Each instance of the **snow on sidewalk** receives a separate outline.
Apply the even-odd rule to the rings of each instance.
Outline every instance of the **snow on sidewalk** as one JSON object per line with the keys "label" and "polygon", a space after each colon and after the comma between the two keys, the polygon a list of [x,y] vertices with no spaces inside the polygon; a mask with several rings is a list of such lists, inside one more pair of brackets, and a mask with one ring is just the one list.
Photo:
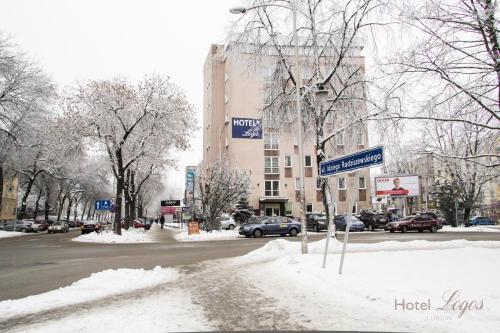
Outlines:
{"label": "snow on sidewalk", "polygon": [[7,300],[0,302],[0,320],[4,320],[16,316],[29,314],[75,304],[92,301],[107,297],[161,284],[172,281],[178,278],[177,270],[170,268],[162,268],[158,266],[151,270],[137,269],[129,269],[105,270],[99,273],[95,273],[68,286],[37,295],[34,295],[15,300]]}
{"label": "snow on sidewalk", "polygon": [[449,232],[500,232],[500,228],[497,226],[480,226],[460,227],[454,227],[446,225],[445,227],[444,225],[442,231]]}
{"label": "snow on sidewalk", "polygon": [[81,242],[104,243],[149,243],[154,242],[153,238],[150,236],[149,232],[141,228],[139,229],[130,228],[129,230],[122,229],[122,235],[116,235],[110,230],[103,231],[99,233],[93,232],[88,234],[84,234],[72,239],[74,241]]}
{"label": "snow on sidewalk", "polygon": [[225,240],[231,240],[243,237],[239,235],[237,229],[233,230],[224,230],[208,232],[201,230],[199,234],[188,235],[187,230],[181,231],[175,234],[175,240],[186,242],[187,241],[202,241]]}
{"label": "snow on sidewalk", "polygon": [[240,276],[245,277],[248,286],[258,287],[264,295],[278,300],[279,308],[291,310],[291,316],[311,330],[345,330],[443,332],[500,332],[500,286],[487,278],[500,276],[500,265],[491,264],[500,262],[500,242],[488,241],[473,242],[464,240],[437,242],[418,241],[406,242],[387,242],[371,244],[349,244],[342,275],[338,274],[342,243],[332,240],[326,269],[322,269],[324,241],[310,243],[310,255],[300,255],[300,244],[278,239],[247,255],[232,260],[241,267]]}
{"label": "snow on sidewalk", "polygon": [[17,232],[13,232],[8,231],[0,230],[0,239],[3,238],[7,238],[16,237],[20,236],[27,235],[27,233]]}

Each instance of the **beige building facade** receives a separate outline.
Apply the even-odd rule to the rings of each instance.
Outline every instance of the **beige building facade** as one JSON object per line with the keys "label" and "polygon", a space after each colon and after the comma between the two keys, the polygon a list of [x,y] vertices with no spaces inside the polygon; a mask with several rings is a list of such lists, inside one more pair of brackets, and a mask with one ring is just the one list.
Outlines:
{"label": "beige building facade", "polygon": [[[233,167],[247,170],[250,174],[250,192],[248,200],[257,215],[275,215],[288,216],[297,218],[300,214],[299,191],[299,144],[296,131],[292,128],[287,130],[280,129],[280,124],[262,123],[263,107],[266,101],[266,88],[267,84],[266,69],[252,68],[250,64],[251,60],[223,45],[212,45],[204,65],[203,138],[203,159],[198,168],[206,170],[216,160],[224,156]],[[312,212],[324,211],[322,193],[318,187],[318,173],[315,152],[314,138],[305,138],[303,146],[304,153],[306,210]],[[330,185],[337,213],[343,213],[348,210],[347,193],[350,182],[354,182],[354,178],[343,175],[329,178]],[[356,210],[371,207],[370,170],[359,171],[354,193]],[[238,121],[244,123],[245,119],[249,121],[261,121],[262,131],[262,138],[240,138],[235,132],[234,127]],[[349,152],[344,145],[343,138],[339,138],[331,147],[329,157],[339,156]],[[360,130],[354,149],[368,148],[368,138],[366,126]]]}
{"label": "beige building facade", "polygon": [[1,208],[0,215],[0,220],[10,220],[15,219],[16,208],[17,202],[17,196],[18,178],[14,176],[15,177],[4,177]]}

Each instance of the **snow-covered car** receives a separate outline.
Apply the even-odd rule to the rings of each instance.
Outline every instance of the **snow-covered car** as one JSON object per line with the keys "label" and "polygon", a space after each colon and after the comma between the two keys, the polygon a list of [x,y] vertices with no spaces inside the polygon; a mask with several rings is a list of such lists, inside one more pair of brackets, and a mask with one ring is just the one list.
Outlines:
{"label": "snow-covered car", "polygon": [[228,216],[222,216],[220,219],[220,228],[223,229],[227,230],[231,230],[235,229],[236,225],[235,221],[232,217]]}
{"label": "snow-covered car", "polygon": [[63,221],[57,221],[48,227],[48,233],[53,233],[60,232],[62,233],[67,232],[69,231],[69,227],[68,224]]}

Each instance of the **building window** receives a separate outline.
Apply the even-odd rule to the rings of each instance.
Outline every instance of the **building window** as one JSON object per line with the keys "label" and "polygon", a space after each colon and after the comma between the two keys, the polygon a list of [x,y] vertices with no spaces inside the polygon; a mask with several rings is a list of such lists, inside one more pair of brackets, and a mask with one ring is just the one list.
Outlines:
{"label": "building window", "polygon": [[365,177],[359,177],[358,180],[358,188],[361,189],[366,189]]}
{"label": "building window", "polygon": [[359,126],[358,130],[356,132],[357,135],[356,136],[357,145],[363,145],[363,138],[364,130],[362,126]]}
{"label": "building window", "polygon": [[279,145],[279,138],[277,133],[265,133],[264,136],[264,149],[269,150],[277,150]]}
{"label": "building window", "polygon": [[359,189],[359,201],[366,201],[367,199],[367,194],[366,189]]}
{"label": "building window", "polygon": [[311,203],[307,203],[306,206],[306,212],[308,213],[312,213],[313,211],[313,204]]}
{"label": "building window", "polygon": [[306,155],[305,157],[304,155],[304,166],[307,167],[311,167],[312,165],[312,160],[310,155]]}
{"label": "building window", "polygon": [[344,137],[343,132],[341,132],[336,135],[336,142],[337,146],[343,146],[344,144]]}
{"label": "building window", "polygon": [[292,163],[291,156],[289,155],[285,155],[284,163],[284,167],[292,167]]}
{"label": "building window", "polygon": [[346,179],[343,177],[339,177],[338,180],[338,189],[341,190],[345,190],[346,188]]}
{"label": "building window", "polygon": [[286,204],[285,202],[285,216],[292,216],[293,212],[293,210],[292,212],[293,206],[291,202],[287,202]]}
{"label": "building window", "polygon": [[265,196],[279,196],[279,181],[274,181],[265,181]]}
{"label": "building window", "polygon": [[346,201],[347,197],[347,191],[345,190],[339,190],[338,193],[339,193],[338,198],[339,196],[339,201],[343,202]]}
{"label": "building window", "polygon": [[267,174],[279,174],[279,158],[277,157],[265,157],[265,164],[264,173]]}
{"label": "building window", "polygon": [[295,180],[295,188],[298,192],[299,191],[301,187],[300,184],[300,177],[296,177]]}
{"label": "building window", "polygon": [[321,190],[322,189],[321,186],[321,178],[317,178],[316,181],[316,188],[317,190]]}

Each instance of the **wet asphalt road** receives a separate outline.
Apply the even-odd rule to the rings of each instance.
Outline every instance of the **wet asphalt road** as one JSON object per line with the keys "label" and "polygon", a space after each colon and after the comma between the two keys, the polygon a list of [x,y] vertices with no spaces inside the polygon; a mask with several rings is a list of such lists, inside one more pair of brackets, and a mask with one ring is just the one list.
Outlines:
{"label": "wet asphalt road", "polygon": [[[164,230],[165,235],[159,243],[125,244],[98,244],[74,242],[70,240],[80,234],[76,229],[66,234],[52,234],[40,233],[18,237],[0,239],[0,300],[20,298],[45,292],[68,285],[93,273],[106,269],[129,268],[141,268],[150,269],[158,265],[163,267],[188,265],[207,260],[243,255],[278,237],[266,237],[258,239],[240,239],[220,241],[190,242],[177,242],[170,237],[170,231]],[[369,243],[391,240],[406,241],[421,239],[432,241],[439,241],[456,239],[479,240],[493,240],[500,241],[500,233],[486,232],[466,232],[410,233],[404,234],[379,231],[374,232],[350,233],[350,242]],[[310,241],[319,240],[325,237],[325,233],[313,234],[308,235]]]}

